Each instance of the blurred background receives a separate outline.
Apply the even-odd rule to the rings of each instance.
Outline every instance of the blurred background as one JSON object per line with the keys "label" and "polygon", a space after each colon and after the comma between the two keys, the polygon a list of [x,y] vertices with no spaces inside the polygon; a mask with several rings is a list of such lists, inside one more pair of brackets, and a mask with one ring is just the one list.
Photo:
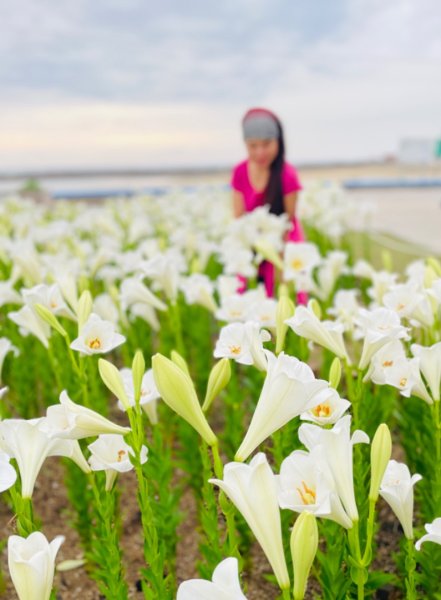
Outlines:
{"label": "blurred background", "polygon": [[288,160],[298,167],[303,181],[338,181],[351,193],[380,200],[384,212],[380,224],[412,242],[423,243],[440,253],[441,181],[441,15],[438,0],[334,0],[296,0],[226,0],[217,3],[202,1],[84,0],[16,0],[12,3],[0,2],[0,194],[19,189],[32,192],[43,189],[55,197],[88,197],[162,188],[175,183],[193,185],[204,182],[228,185],[230,167],[245,156],[239,123],[247,107],[259,105],[273,109],[284,123]]}

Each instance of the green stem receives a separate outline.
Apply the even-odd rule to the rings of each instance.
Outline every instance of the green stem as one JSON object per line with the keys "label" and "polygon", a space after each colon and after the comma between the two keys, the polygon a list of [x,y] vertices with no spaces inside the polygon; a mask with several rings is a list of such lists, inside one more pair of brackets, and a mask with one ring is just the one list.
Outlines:
{"label": "green stem", "polygon": [[[283,600],[291,600],[291,596],[290,589],[288,588],[283,588],[282,591],[282,596]],[[303,600],[300,598],[294,598],[294,600]]]}
{"label": "green stem", "polygon": [[375,512],[376,500],[372,499],[369,499],[369,512],[367,526],[367,530],[365,550],[363,556],[362,562],[366,566],[371,563],[372,547],[372,543],[374,532]]}
{"label": "green stem", "polygon": [[441,434],[440,411],[440,401],[435,401],[432,406],[432,414],[435,430],[435,461],[434,465],[435,469],[434,486],[433,494],[434,504],[437,512],[441,503]]}
{"label": "green stem", "polygon": [[406,588],[406,600],[417,600],[417,595],[415,581],[415,571],[416,567],[414,542],[413,539],[407,539],[406,550],[406,557],[405,561],[406,573],[406,580],[405,584]]}

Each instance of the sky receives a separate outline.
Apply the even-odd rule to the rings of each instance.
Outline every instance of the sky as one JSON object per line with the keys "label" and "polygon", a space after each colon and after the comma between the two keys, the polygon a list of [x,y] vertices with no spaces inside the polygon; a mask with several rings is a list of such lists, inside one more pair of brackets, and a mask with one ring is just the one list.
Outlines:
{"label": "sky", "polygon": [[434,138],[441,137],[441,10],[438,0],[225,0],[216,3],[209,0],[45,0],[0,0],[0,172],[33,169],[151,168],[229,166],[245,157],[240,125],[242,115],[250,106],[265,106],[277,112],[284,126],[288,159],[295,163],[376,160],[394,154],[403,138]]}

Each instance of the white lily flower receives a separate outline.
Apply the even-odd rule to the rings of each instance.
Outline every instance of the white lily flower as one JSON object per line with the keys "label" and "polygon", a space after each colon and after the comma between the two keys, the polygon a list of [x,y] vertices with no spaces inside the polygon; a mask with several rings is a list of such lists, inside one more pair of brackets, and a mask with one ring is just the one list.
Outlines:
{"label": "white lily flower", "polygon": [[213,479],[208,480],[222,489],[239,511],[247,522],[268,559],[281,589],[288,588],[290,584],[283,548],[280,514],[277,498],[275,478],[264,454],[259,452],[252,460],[249,465],[235,462],[231,462],[225,465],[224,470],[223,480]]}
{"label": "white lily flower", "polygon": [[254,364],[262,370],[266,370],[266,362],[263,347],[263,342],[271,340],[270,334],[264,330],[261,331],[259,323],[250,321],[246,323],[231,323],[222,328],[214,350],[213,356],[216,358],[230,358],[241,364],[249,365]]}
{"label": "white lily flower", "polygon": [[399,463],[394,460],[390,460],[387,467],[381,483],[379,493],[382,497],[390,506],[402,525],[406,539],[413,539],[413,527],[412,523],[413,517],[413,505],[414,499],[413,486],[423,478],[418,473],[411,476],[408,467],[403,463]]}
{"label": "white lily flower", "polygon": [[[129,456],[134,456],[134,451],[125,441],[122,435],[114,434],[101,434],[96,441],[87,446],[91,454],[88,460],[92,471],[97,471],[106,470],[106,490],[110,491],[118,473],[128,472],[134,468]],[[143,464],[147,461],[148,448],[143,445],[141,449],[140,458],[140,463]]]}
{"label": "white lily flower", "polygon": [[425,378],[430,389],[432,396],[435,401],[440,401],[441,371],[441,342],[438,342],[429,347],[424,347],[415,343],[411,347],[412,354],[419,358],[419,367],[421,372]]}
{"label": "white lily flower", "polygon": [[280,469],[280,475],[276,477],[278,488],[278,499],[281,509],[289,509],[299,513],[306,511],[313,513],[318,517],[326,518],[335,521],[347,529],[352,527],[352,521],[345,512],[326,462],[322,456],[322,451],[321,447],[316,447],[309,453],[299,450],[293,451],[282,463]]}
{"label": "white lily flower", "polygon": [[398,339],[408,339],[407,328],[401,325],[399,317],[397,313],[385,308],[381,307],[370,311],[364,309],[360,309],[359,316],[356,320],[357,324],[360,328],[363,344],[362,354],[359,363],[359,369],[362,370],[367,367],[373,355],[383,346],[390,341]]}
{"label": "white lily flower", "polygon": [[412,394],[422,399],[429,404],[434,403],[427,390],[421,377],[419,366],[419,358],[408,359],[405,357],[400,357],[395,360],[393,366],[389,367],[385,375],[385,383],[399,389],[401,395],[408,397]]}
{"label": "white lily flower", "polygon": [[[217,319],[228,323],[237,322],[243,322],[247,320],[247,316],[250,306],[255,303],[265,299],[266,296],[264,291],[260,287],[256,289],[247,291],[243,294],[231,294],[225,297],[222,297],[221,305],[215,314]],[[235,285],[237,290],[237,279]]]}
{"label": "white lily flower", "polygon": [[36,304],[40,304],[44,306],[56,316],[64,316],[74,320],[76,319],[74,313],[69,309],[62,296],[59,286],[56,284],[51,285],[40,284],[28,289],[22,289],[21,292],[26,304],[32,308]]}
{"label": "white lily flower", "polygon": [[19,311],[15,311],[8,313],[8,318],[18,325],[21,335],[27,335],[30,333],[33,335],[47,348],[49,347],[49,339],[51,335],[51,329],[49,325],[37,316],[33,309],[25,304]]}
{"label": "white lily flower", "polygon": [[422,543],[429,542],[433,542],[441,545],[441,518],[439,517],[429,524],[425,524],[425,528],[427,533],[418,540],[415,545],[416,550],[420,551]]}
{"label": "white lily flower", "polygon": [[311,307],[297,306],[293,317],[284,322],[298,335],[306,338],[328,349],[337,356],[348,361],[348,356],[343,339],[343,326],[337,322],[325,321],[320,321],[313,311]]}
{"label": "white lily flower", "polygon": [[389,370],[400,360],[406,359],[404,346],[401,340],[393,340],[388,342],[373,354],[367,371],[363,381],[370,379],[375,383],[380,385],[385,384],[388,377]]}
{"label": "white lily flower", "polygon": [[124,435],[130,431],[130,427],[123,427],[113,423],[98,413],[84,406],[77,404],[70,399],[66,391],[64,389],[59,396],[60,403],[56,405],[52,405],[47,408],[46,420],[41,424],[41,429],[50,436],[58,438],[76,440],[99,435],[106,433],[120,434]]}
{"label": "white lily flower", "polygon": [[51,456],[64,456],[70,458],[85,472],[89,472],[90,470],[77,441],[50,437],[42,428],[44,428],[45,417],[37,419],[28,420],[14,419],[6,419],[0,422],[0,447],[12,458],[16,460],[21,479],[21,495],[25,498],[31,498],[37,477],[45,459]]}
{"label": "white lily flower", "polygon": [[314,267],[319,263],[321,258],[317,246],[310,242],[288,242],[285,246],[283,259],[284,263],[283,278],[286,281],[297,281],[300,275],[311,272]]}
{"label": "white lily flower", "polygon": [[115,331],[113,323],[104,320],[94,313],[91,313],[81,330],[79,336],[71,343],[70,347],[86,355],[101,354],[109,352],[118,346],[125,342],[126,338]]}
{"label": "white lily flower", "polygon": [[182,582],[178,588],[176,600],[247,600],[241,589],[238,571],[238,560],[234,557],[229,557],[218,564],[213,573],[212,578],[212,582],[200,579],[193,579]]}
{"label": "white lily flower", "polygon": [[199,273],[195,273],[186,278],[181,281],[180,287],[184,294],[187,304],[198,304],[204,307],[208,310],[213,313],[217,310],[217,306],[213,296],[214,292],[214,283],[210,280],[208,276]]}
{"label": "white lily flower", "polygon": [[323,398],[321,402],[307,411],[300,414],[300,419],[314,422],[322,426],[336,423],[351,405],[349,401],[341,398],[336,390],[328,387],[327,394],[323,393]]}
{"label": "white lily flower", "polygon": [[17,474],[14,468],[10,463],[10,457],[4,452],[0,450],[0,493],[8,489],[13,486],[17,478]]}
{"label": "white lily flower", "polygon": [[146,304],[158,310],[166,310],[167,305],[154,295],[144,283],[139,278],[131,277],[132,278],[127,278],[122,282],[120,290],[121,298],[121,303],[124,310],[136,303]]}
{"label": "white lily flower", "polygon": [[[140,401],[140,405],[147,415],[152,424],[156,424],[158,422],[157,411],[157,400],[161,397],[155,383],[152,369],[148,369],[144,374],[142,379]],[[135,406],[134,388],[133,381],[132,370],[128,368],[122,368],[120,372],[127,397],[131,406]],[[119,400],[118,405],[121,411],[125,409]]]}
{"label": "white lily flower", "polygon": [[347,514],[352,521],[358,521],[358,511],[355,500],[353,477],[353,444],[358,443],[369,443],[369,437],[362,431],[356,430],[351,437],[350,431],[351,421],[351,415],[346,415],[337,422],[332,429],[327,430],[313,424],[302,424],[299,430],[299,439],[310,452],[315,447],[320,445],[322,449],[322,455],[327,464],[335,484],[336,490]]}
{"label": "white lily flower", "polygon": [[418,303],[424,298],[422,294],[418,292],[418,286],[413,282],[409,282],[407,283],[393,286],[391,290],[385,293],[382,300],[385,307],[396,312],[400,318],[409,317]]}
{"label": "white lily flower", "polygon": [[14,289],[12,281],[0,281],[0,307],[6,304],[17,304],[21,305],[23,302],[21,295]]}
{"label": "white lily flower", "polygon": [[2,373],[4,361],[8,353],[13,352],[14,356],[19,356],[19,351],[12,343],[9,339],[5,337],[1,337],[0,340],[0,381]]}
{"label": "white lily flower", "polygon": [[357,300],[358,290],[352,289],[354,290],[338,290],[333,299],[333,307],[329,308],[327,313],[335,317],[337,322],[342,323],[345,331],[352,331],[354,327],[354,318],[358,313],[360,307]]}
{"label": "white lily flower", "polygon": [[262,299],[258,299],[249,306],[246,317],[246,321],[257,321],[261,327],[275,329],[276,323],[276,314],[278,302],[275,298],[266,298]]}
{"label": "white lily flower", "polygon": [[313,372],[309,366],[295,358],[282,353],[277,356],[266,350],[266,355],[268,359],[268,368],[266,378],[259,399],[246,435],[236,454],[235,460],[244,461],[259,444],[292,419],[318,404],[328,396],[328,382],[316,379]]}
{"label": "white lily flower", "polygon": [[17,593],[19,600],[49,600],[52,588],[55,566],[55,559],[59,549],[64,540],[64,536],[57,536],[50,544],[42,532],[33,532],[26,538],[15,535],[8,537],[8,563],[10,575]]}

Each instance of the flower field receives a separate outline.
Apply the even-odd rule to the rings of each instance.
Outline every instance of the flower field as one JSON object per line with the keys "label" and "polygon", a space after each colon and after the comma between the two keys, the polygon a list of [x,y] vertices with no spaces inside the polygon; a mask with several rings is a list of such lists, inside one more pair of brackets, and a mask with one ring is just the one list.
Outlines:
{"label": "flower field", "polygon": [[[82,598],[184,600],[423,598],[440,599],[441,555],[441,263],[433,257],[413,262],[398,274],[386,253],[381,266],[355,258],[346,234],[363,231],[370,207],[348,202],[340,189],[317,186],[302,191],[299,212],[308,242],[283,243],[289,223],[262,208],[233,221],[228,193],[214,188],[172,191],[163,196],[113,200],[95,204],[64,202],[43,206],[19,198],[4,198],[0,205],[0,374],[1,378],[0,467],[1,510],[4,515],[0,588],[3,597],[36,600]],[[258,276],[263,260],[275,268],[276,298],[268,298]],[[72,573],[81,573],[81,587],[67,584]],[[63,509],[47,510],[62,493]],[[247,290],[238,294],[239,277],[247,282]],[[393,553],[385,525],[394,530]]]}

